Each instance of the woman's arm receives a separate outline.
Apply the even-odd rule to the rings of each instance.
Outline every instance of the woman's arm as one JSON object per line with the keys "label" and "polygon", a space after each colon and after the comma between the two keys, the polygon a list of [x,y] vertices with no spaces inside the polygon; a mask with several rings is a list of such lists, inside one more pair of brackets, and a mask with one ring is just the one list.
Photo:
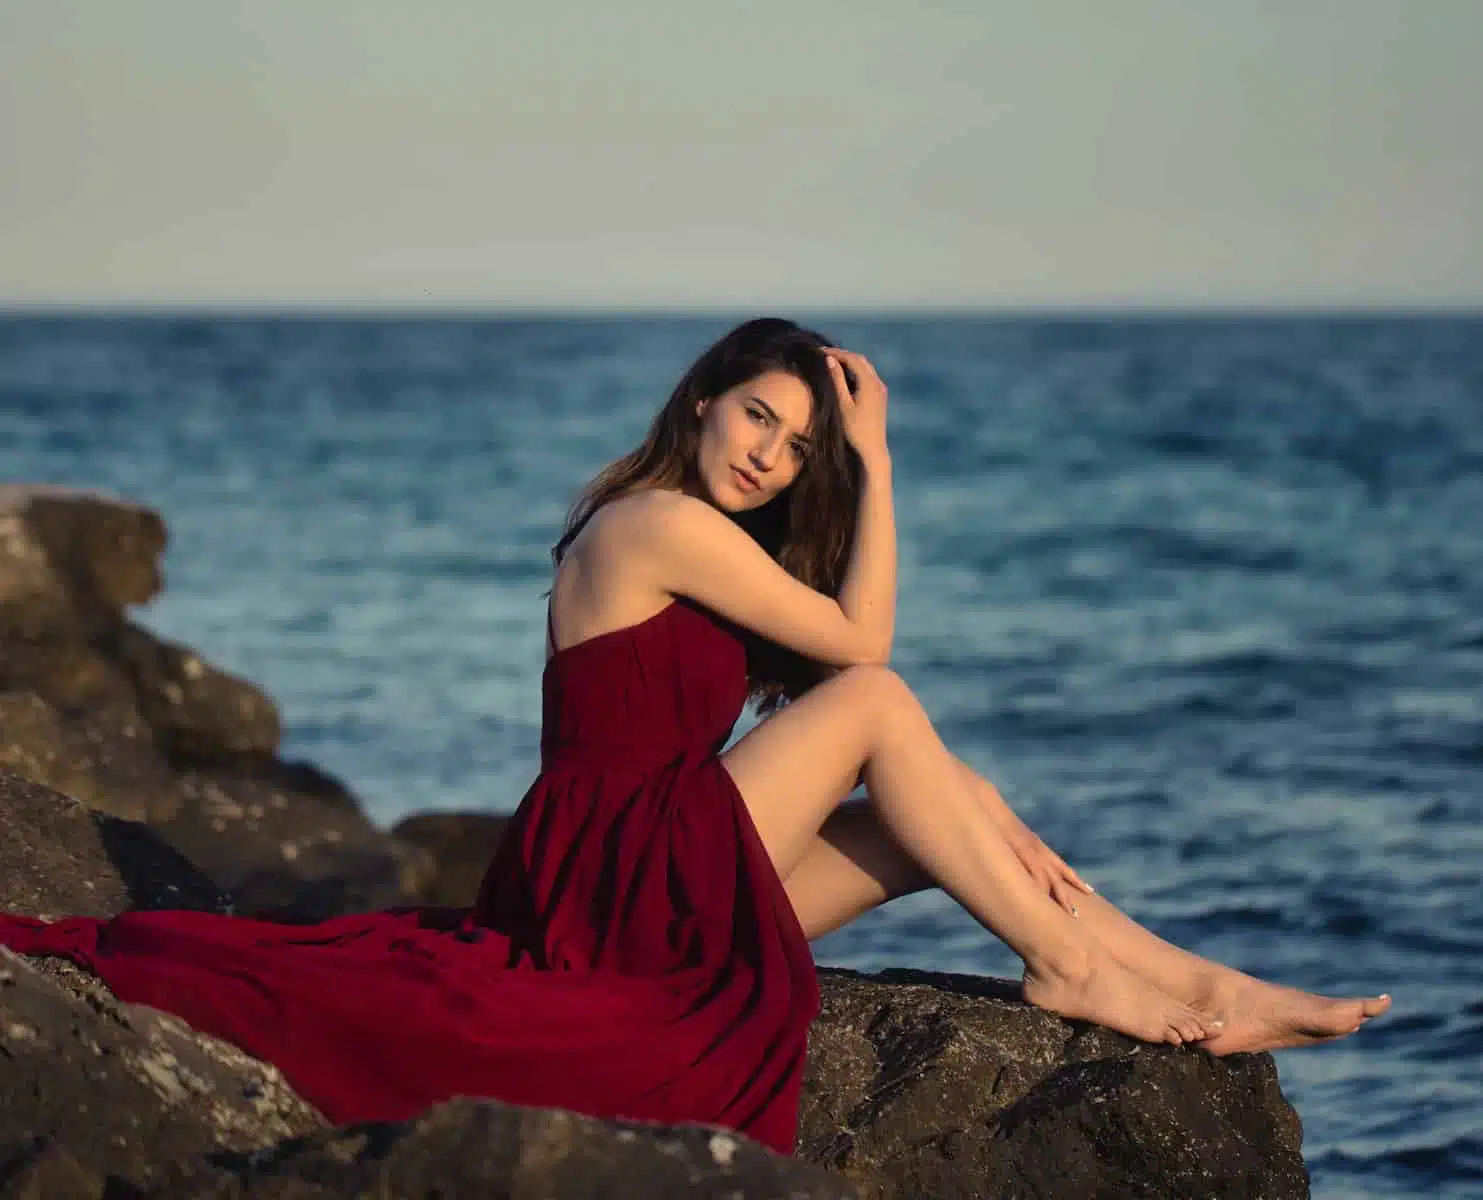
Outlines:
{"label": "woman's arm", "polygon": [[763,637],[832,667],[883,662],[889,649],[888,631],[853,620],[837,599],[812,588],[787,573],[742,529],[704,501],[676,493],[653,490],[611,504],[602,532],[620,552],[627,568],[644,576],[646,584],[658,592],[687,597]]}
{"label": "woman's arm", "polygon": [[888,661],[893,641],[897,582],[897,545],[894,520],[890,458],[863,463],[862,487],[852,552],[839,593],[839,606],[849,619],[870,631],[882,651],[880,661]]}
{"label": "woman's arm", "polygon": [[[895,528],[891,465],[886,434],[887,389],[866,357],[836,348],[826,357],[839,399],[847,437],[862,460],[862,485],[851,555],[839,594],[839,606],[851,620],[872,631],[882,649],[880,661],[888,661],[893,640],[897,585],[897,540]],[[856,377],[856,393],[850,393],[840,361],[847,363]]]}

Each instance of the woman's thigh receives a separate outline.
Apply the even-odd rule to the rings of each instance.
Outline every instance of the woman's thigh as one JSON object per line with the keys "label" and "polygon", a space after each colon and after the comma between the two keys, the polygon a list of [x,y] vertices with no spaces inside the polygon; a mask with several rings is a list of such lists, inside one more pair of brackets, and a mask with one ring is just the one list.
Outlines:
{"label": "woman's thigh", "polygon": [[810,940],[827,934],[893,898],[932,886],[932,879],[904,850],[882,823],[876,810],[865,800],[848,799],[831,813],[784,883],[789,900]]}
{"label": "woman's thigh", "polygon": [[854,788],[861,767],[869,756],[882,720],[886,719],[893,706],[910,699],[903,683],[886,667],[851,668],[820,684],[758,725],[721,756],[746,805],[776,870],[786,879],[815,838],[827,817]]}

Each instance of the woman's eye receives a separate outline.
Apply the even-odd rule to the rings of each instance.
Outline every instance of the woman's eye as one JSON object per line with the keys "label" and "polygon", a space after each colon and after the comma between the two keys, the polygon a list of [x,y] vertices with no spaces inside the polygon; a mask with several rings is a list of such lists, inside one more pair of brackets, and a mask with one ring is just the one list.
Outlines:
{"label": "woman's eye", "polygon": [[807,448],[800,444],[795,442],[790,445],[796,458],[801,461],[807,460]]}
{"label": "woman's eye", "polygon": [[765,422],[765,416],[760,409],[748,408],[747,412],[749,416],[759,423]]}

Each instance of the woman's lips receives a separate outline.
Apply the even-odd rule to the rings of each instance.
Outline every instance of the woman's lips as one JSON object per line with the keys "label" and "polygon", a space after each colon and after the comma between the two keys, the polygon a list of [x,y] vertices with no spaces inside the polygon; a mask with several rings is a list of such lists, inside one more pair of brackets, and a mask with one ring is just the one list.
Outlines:
{"label": "woman's lips", "polygon": [[760,483],[741,470],[733,466],[732,470],[738,482],[738,486],[745,492],[753,492],[760,489]]}

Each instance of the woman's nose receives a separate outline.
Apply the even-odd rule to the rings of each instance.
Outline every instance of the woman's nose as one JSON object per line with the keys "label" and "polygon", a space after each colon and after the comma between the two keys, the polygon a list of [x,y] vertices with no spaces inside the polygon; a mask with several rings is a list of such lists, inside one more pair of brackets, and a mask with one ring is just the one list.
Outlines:
{"label": "woman's nose", "polygon": [[761,441],[754,446],[750,456],[757,467],[763,470],[771,470],[776,464],[780,446],[780,439],[771,437]]}

